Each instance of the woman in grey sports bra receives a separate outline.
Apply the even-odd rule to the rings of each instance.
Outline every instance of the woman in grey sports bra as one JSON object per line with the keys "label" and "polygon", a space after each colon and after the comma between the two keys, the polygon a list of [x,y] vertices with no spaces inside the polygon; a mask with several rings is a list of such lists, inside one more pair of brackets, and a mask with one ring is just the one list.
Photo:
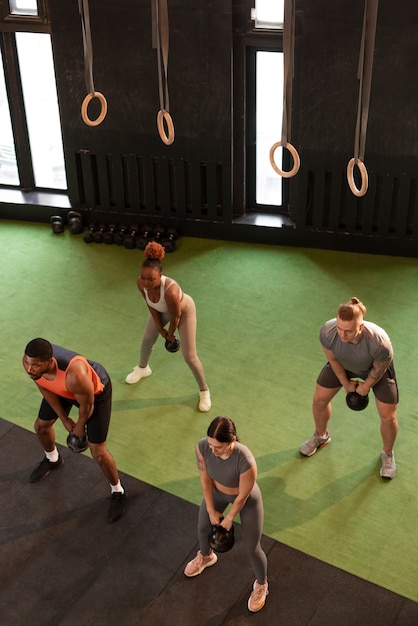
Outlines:
{"label": "woman in grey sports bra", "polygon": [[[207,431],[207,436],[198,442],[196,448],[196,456],[203,494],[203,500],[199,509],[198,528],[199,550],[195,558],[187,564],[183,574],[189,577],[195,577],[217,562],[217,555],[210,547],[209,536],[213,525],[220,525],[228,531],[232,526],[235,516],[240,515],[242,538],[250,563],[256,577],[248,603],[248,608],[252,613],[262,609],[268,594],[267,567],[267,558],[261,546],[261,541],[264,519],[264,512],[261,492],[256,481],[257,473],[256,461],[250,450],[238,441],[235,424],[231,419],[225,416],[218,416],[211,423]],[[228,513],[222,516],[229,505]]]}
{"label": "woman in grey sports bra", "polygon": [[141,268],[141,273],[137,280],[137,286],[147,304],[150,314],[144,333],[141,345],[139,363],[126,378],[127,384],[133,384],[146,377],[150,376],[152,372],[148,364],[154,346],[160,334],[166,340],[172,342],[177,328],[180,338],[180,345],[184,359],[191,370],[199,387],[199,410],[206,413],[211,407],[210,394],[202,364],[197,354],[196,343],[196,328],[197,324],[195,303],[191,296],[183,292],[177,282],[170,278],[163,275],[162,260],[165,254],[163,246],[156,242],[149,242],[144,251],[145,259]]}

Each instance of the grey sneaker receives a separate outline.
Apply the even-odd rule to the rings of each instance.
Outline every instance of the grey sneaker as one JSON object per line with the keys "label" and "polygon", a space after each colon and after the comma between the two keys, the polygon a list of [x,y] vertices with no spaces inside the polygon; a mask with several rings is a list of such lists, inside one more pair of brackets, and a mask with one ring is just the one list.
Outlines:
{"label": "grey sneaker", "polygon": [[325,446],[331,442],[331,438],[328,431],[324,437],[318,436],[316,431],[311,438],[303,443],[300,449],[300,453],[305,456],[309,457],[315,454],[318,449]]}
{"label": "grey sneaker", "polygon": [[381,456],[381,461],[382,465],[380,471],[380,476],[384,478],[392,479],[396,474],[396,467],[395,458],[393,452],[386,453],[382,451]]}

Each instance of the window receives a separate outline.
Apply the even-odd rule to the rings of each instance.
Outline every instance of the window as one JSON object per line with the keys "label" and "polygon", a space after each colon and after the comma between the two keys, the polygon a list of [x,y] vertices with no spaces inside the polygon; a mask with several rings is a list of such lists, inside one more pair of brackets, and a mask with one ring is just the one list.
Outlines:
{"label": "window", "polygon": [[255,200],[257,205],[282,205],[282,180],[273,169],[270,162],[270,149],[275,142],[281,140],[281,134],[283,107],[283,53],[257,50],[255,67],[256,113],[256,196]]}
{"label": "window", "polygon": [[6,18],[0,26],[0,124],[0,185],[19,188],[26,191],[43,189],[66,190],[67,186],[52,50],[43,0],[9,0]]}
{"label": "window", "polygon": [[284,4],[284,0],[255,0],[255,8],[251,11],[251,16],[254,21],[256,29],[283,29]]}
{"label": "window", "polygon": [[16,33],[16,40],[22,87],[33,167],[35,187],[40,188],[66,189],[66,182],[63,151],[54,72],[51,44],[49,35],[40,33]]}
{"label": "window", "polygon": [[[14,140],[9,107],[4,76],[4,72],[0,71],[0,184],[9,185],[19,185],[19,178],[16,159]],[[1,68],[4,68],[2,62]],[[1,61],[3,59],[0,54]]]}
{"label": "window", "polygon": [[37,16],[38,14],[37,0],[9,0],[10,12],[13,16],[14,15]]}

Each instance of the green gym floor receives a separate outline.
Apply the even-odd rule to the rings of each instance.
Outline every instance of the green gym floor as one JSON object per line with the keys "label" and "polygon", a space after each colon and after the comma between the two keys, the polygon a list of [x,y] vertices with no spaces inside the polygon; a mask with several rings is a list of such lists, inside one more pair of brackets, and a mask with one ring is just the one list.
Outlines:
{"label": "green gym floor", "polygon": [[[26,475],[42,456],[32,429],[41,396],[20,365],[25,344],[38,335],[103,363],[112,376],[114,395],[113,412],[108,445],[134,496],[126,517],[113,527],[102,524],[101,555],[117,550],[118,562],[111,562],[112,576],[122,578],[132,591],[131,601],[124,596],[116,617],[120,626],[142,624],[246,624],[248,618],[260,624],[370,624],[407,626],[418,623],[418,552],[415,527],[418,512],[416,446],[418,336],[415,329],[418,316],[418,259],[180,238],[175,252],[166,256],[164,271],[195,299],[198,313],[198,352],[204,366],[214,405],[208,415],[197,412],[198,388],[180,353],[168,354],[159,340],[150,362],[154,374],[136,385],[125,385],[124,378],[137,362],[140,339],[148,313],[135,285],[144,253],[119,247],[84,243],[81,235],[53,235],[49,225],[1,221],[0,236],[3,349],[1,353],[1,483],[10,515],[5,515],[0,537],[4,556],[17,567],[2,574],[1,605],[29,574],[21,562],[46,549],[53,561],[61,558],[60,539],[69,527],[73,549],[82,534],[80,564],[91,558],[90,548],[99,544],[90,518],[104,512],[93,507],[95,498],[107,495],[107,487],[88,453],[79,458],[63,449],[68,461],[61,474],[48,478],[37,491],[26,483]],[[188,619],[177,605],[178,621],[149,612],[143,619],[126,608],[135,596],[134,581],[144,590],[144,579],[171,568],[170,585],[149,591],[153,606],[162,593],[168,606],[177,604],[177,584],[183,586],[182,567],[196,548],[196,516],[201,494],[194,456],[194,443],[205,434],[210,420],[221,413],[235,420],[240,438],[255,454],[265,510],[265,546],[269,554],[271,594],[259,615],[247,617],[246,602],[253,576],[239,545],[222,559],[222,565],[189,582]],[[399,416],[400,430],[395,450],[399,474],[390,482],[379,477],[381,443],[378,418],[373,401],[363,413],[351,412],[340,394],[336,397],[330,429],[332,443],[309,460],[300,456],[299,445],[313,433],[311,401],[317,375],[324,361],[318,338],[321,323],[334,316],[339,304],[355,294],[369,307],[366,318],[384,327],[393,341],[400,394]],[[76,612],[58,604],[65,583],[50,586],[46,562],[41,564],[46,583],[41,601],[53,594],[56,611],[43,621],[8,620],[6,624],[74,624]],[[104,586],[93,585],[95,567],[110,565],[98,557],[83,581],[118,609],[118,593],[113,598],[110,572],[101,580]],[[202,599],[205,590],[214,590],[221,585],[222,611]],[[91,605],[90,612],[78,615],[77,623],[93,624]],[[316,612],[327,596],[333,610]],[[57,425],[57,443],[65,444],[65,431]],[[296,597],[305,612],[290,613]],[[144,536],[145,517],[152,537],[148,543]],[[114,624],[102,617],[95,623]],[[207,608],[199,619],[201,603]],[[75,589],[64,588],[70,598]],[[281,610],[282,621],[273,621]],[[231,593],[224,597],[227,582]],[[42,533],[40,545],[34,540]]]}

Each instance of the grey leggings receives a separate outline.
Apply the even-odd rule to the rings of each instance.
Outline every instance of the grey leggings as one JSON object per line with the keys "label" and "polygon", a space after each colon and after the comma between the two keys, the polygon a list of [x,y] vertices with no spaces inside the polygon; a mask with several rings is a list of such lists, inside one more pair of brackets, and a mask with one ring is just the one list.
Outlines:
{"label": "grey leggings", "polygon": [[[201,391],[207,388],[205,376],[202,364],[197,354],[196,345],[196,330],[197,326],[196,309],[193,299],[188,294],[184,294],[181,303],[181,316],[178,330],[182,353],[185,361],[191,370]],[[152,316],[150,316],[146,325],[141,345],[139,366],[144,367],[147,365],[159,334]],[[159,314],[164,327],[170,322],[170,315],[168,312]]]}
{"label": "grey leggings", "polygon": [[[262,534],[264,519],[264,512],[261,492],[256,482],[244,506],[240,512],[242,535],[243,543],[249,558],[251,566],[255,574],[257,581],[261,584],[265,584],[267,573],[267,559],[266,555],[262,549],[260,542]],[[198,536],[200,551],[205,555],[210,553],[209,537],[212,527],[207,510],[205,501],[203,501],[200,507],[198,521]],[[217,512],[223,513],[229,503],[234,502],[235,496],[228,495],[220,492],[214,487],[213,492],[214,505]]]}

